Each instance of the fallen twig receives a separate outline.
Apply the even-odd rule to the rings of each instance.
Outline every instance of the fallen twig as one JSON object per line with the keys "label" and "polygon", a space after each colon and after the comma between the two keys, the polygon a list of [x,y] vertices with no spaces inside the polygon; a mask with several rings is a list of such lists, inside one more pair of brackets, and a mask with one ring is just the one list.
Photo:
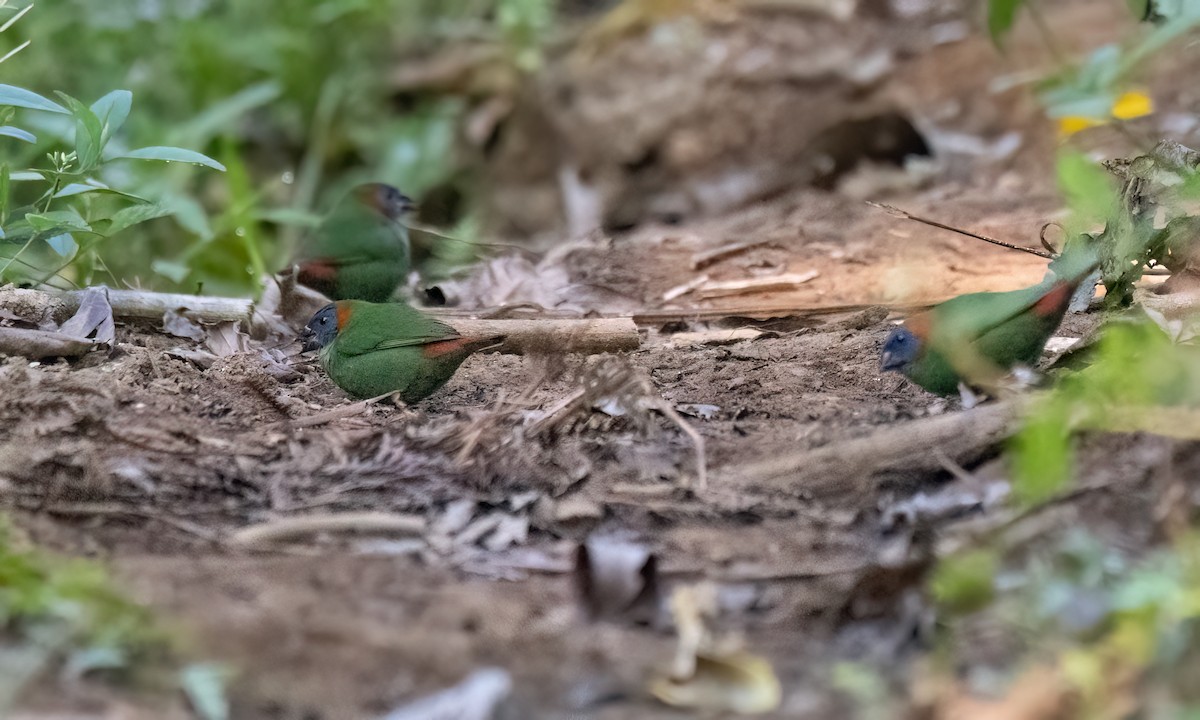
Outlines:
{"label": "fallen twig", "polygon": [[698,270],[714,263],[732,256],[770,243],[770,240],[757,240],[728,244],[706,251],[694,254],[691,260],[691,270]]}
{"label": "fallen twig", "polygon": [[102,516],[123,515],[137,517],[158,522],[211,543],[220,543],[221,539],[217,531],[197,525],[189,521],[149,510],[145,508],[133,507],[116,503],[59,503],[48,505],[40,505],[35,508],[26,508],[31,510],[60,515],[83,516]]}
{"label": "fallen twig", "polygon": [[817,497],[849,496],[858,497],[875,489],[875,477],[884,473],[901,474],[943,469],[938,455],[931,452],[931,448],[941,449],[941,458],[952,458],[959,464],[988,450],[1014,430],[1019,416],[1019,404],[1010,401],[887,427],[862,438],[832,443],[812,450],[788,453],[750,464],[732,465],[725,471],[731,483],[776,490],[786,488],[797,495]]}
{"label": "fallen twig", "polygon": [[363,413],[369,406],[393,395],[395,393],[388,393],[376,397],[341,406],[312,415],[281,422],[276,424],[283,425],[296,429],[312,427],[328,423],[340,419],[352,417]]}
{"label": "fallen twig", "polygon": [[426,523],[423,517],[415,515],[406,515],[378,512],[346,512],[344,513],[317,514],[275,519],[245,527],[231,534],[227,539],[231,544],[248,547],[264,545],[325,532],[348,532],[383,533],[418,536],[425,532]]}
{"label": "fallen twig", "polygon": [[[707,470],[705,444],[703,437],[676,411],[670,402],[655,395],[655,400],[651,406],[662,413],[676,424],[682,432],[692,440],[695,457],[697,478],[694,488],[688,483],[682,484],[684,488],[694,489],[698,493],[704,493],[707,489]],[[647,388],[648,392],[652,392],[652,388]]]}
{"label": "fallen twig", "polygon": [[[161,320],[166,311],[183,310],[193,319],[204,322],[249,321],[254,302],[244,298],[231,298],[154,292],[138,290],[110,289],[106,291],[115,317]],[[87,290],[61,293],[51,293],[60,297],[73,313],[78,307]]]}
{"label": "fallen twig", "polygon": [[703,299],[707,299],[732,295],[790,290],[817,277],[820,273],[814,269],[803,273],[791,273],[768,277],[729,281],[711,281],[696,288],[694,292]]}
{"label": "fallen twig", "polygon": [[1050,259],[1054,257],[1051,253],[1033,248],[1012,244],[986,236],[909,213],[893,206],[867,200],[868,205],[881,209],[897,217],[910,220],[933,227],[950,231],[968,237],[1006,248],[1031,254],[1046,259]]}
{"label": "fallen twig", "polygon": [[635,350],[640,345],[637,327],[630,317],[583,319],[475,319],[446,317],[445,321],[465,336],[484,337],[495,335],[505,335],[505,341],[496,349],[503,353],[528,354],[573,353],[594,354]]}

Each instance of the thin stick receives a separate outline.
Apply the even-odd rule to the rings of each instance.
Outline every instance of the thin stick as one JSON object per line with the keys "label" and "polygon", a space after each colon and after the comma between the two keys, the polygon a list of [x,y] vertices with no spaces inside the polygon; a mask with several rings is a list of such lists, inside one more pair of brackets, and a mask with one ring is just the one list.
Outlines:
{"label": "thin stick", "polygon": [[868,205],[881,209],[897,217],[914,221],[933,227],[946,230],[975,239],[1009,249],[1023,252],[1047,259],[1053,259],[1052,255],[1040,250],[1008,243],[986,236],[908,213],[893,206],[867,200]]}
{"label": "thin stick", "polygon": [[371,405],[395,393],[390,392],[380,396],[341,406],[312,415],[283,422],[277,425],[285,425],[295,429],[311,427],[328,423],[337,420],[355,416],[361,414]]}
{"label": "thin stick", "polygon": [[704,438],[672,407],[671,403],[661,398],[657,398],[657,402],[651,406],[661,412],[676,424],[682,432],[686,434],[692,441],[694,447],[697,477],[694,490],[698,493],[704,493],[707,489],[707,470],[705,446]]}
{"label": "thin stick", "polygon": [[351,532],[385,533],[412,536],[422,535],[426,528],[425,518],[417,515],[407,515],[377,512],[345,512],[343,513],[317,514],[275,519],[242,528],[229,536],[228,541],[234,545],[247,546],[258,546],[324,532]]}
{"label": "thin stick", "polygon": [[183,519],[164,514],[155,513],[147,509],[125,506],[118,503],[81,503],[62,503],[38,507],[37,511],[49,514],[79,516],[99,516],[126,515],[158,522],[211,543],[221,543],[220,538],[216,531],[195,524]]}

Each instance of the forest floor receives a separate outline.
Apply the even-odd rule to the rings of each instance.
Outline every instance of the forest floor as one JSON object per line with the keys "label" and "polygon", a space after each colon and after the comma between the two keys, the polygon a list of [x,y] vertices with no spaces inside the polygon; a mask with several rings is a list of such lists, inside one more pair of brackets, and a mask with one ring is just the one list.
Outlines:
{"label": "forest floor", "polygon": [[[600,315],[635,315],[642,343],[636,351],[587,357],[484,354],[470,358],[444,389],[412,409],[379,402],[311,426],[302,419],[352,404],[311,361],[297,360],[293,373],[270,372],[256,346],[202,368],[164,352],[185,343],[150,324],[118,323],[115,349],[70,363],[7,358],[0,365],[0,490],[22,535],[60,552],[103,558],[124,590],[179,629],[193,655],[228,664],[234,718],[370,718],[457,683],[483,667],[501,668],[512,681],[501,717],[655,718],[683,716],[646,693],[649,679],[669,669],[679,640],[660,608],[641,615],[580,577],[608,573],[664,602],[681,585],[716,588],[714,628],[769,662],[783,689],[777,717],[845,717],[848,709],[832,678],[838,660],[867,663],[900,686],[928,647],[929,606],[922,587],[932,554],[923,530],[950,544],[1013,518],[1005,503],[1008,479],[995,442],[962,442],[973,433],[995,434],[996,404],[969,410],[879,370],[880,343],[904,312],[967,291],[1019,288],[1042,278],[1045,261],[898,218],[863,202],[864,195],[957,226],[1034,247],[1043,224],[1064,217],[1054,179],[1052,126],[1030,113],[1015,154],[908,181],[894,168],[862,167],[831,191],[800,187],[722,214],[582,239],[561,262],[572,282],[588,288],[587,309]],[[1190,462],[1177,446],[1155,438],[1106,438],[1106,451],[1084,452],[1080,475],[1109,491],[1082,494],[1047,511],[1039,533],[1083,522],[1129,547],[1152,541],[1155,495],[1145,482],[1164,461]],[[352,511],[388,513],[414,522],[374,533],[368,516],[359,532],[305,533],[272,543],[253,542],[237,531],[261,523]],[[130,701],[80,688],[78,696],[35,693],[23,718],[85,708],[97,717],[148,717]],[[708,273],[710,280],[748,280],[782,273],[816,275],[791,289],[699,299],[692,292],[664,302],[663,294]],[[984,37],[974,36],[930,50],[904,82],[937,85],[956,70],[952,56],[993,52]],[[1068,318],[1059,334],[1078,338],[1095,323],[1085,314]],[[707,484],[700,486],[696,444],[684,425],[702,437]],[[760,243],[712,260],[704,252],[745,242]],[[592,565],[580,568],[579,546],[587,542]],[[791,464],[788,472],[764,470],[771,460]],[[899,445],[898,461],[875,456]]]}

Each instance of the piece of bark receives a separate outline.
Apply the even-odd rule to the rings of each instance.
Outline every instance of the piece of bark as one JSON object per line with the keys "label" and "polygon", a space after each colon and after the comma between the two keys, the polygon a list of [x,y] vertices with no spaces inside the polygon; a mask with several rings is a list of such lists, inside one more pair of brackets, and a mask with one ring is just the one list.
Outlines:
{"label": "piece of bark", "polygon": [[477,319],[441,317],[462,335],[470,337],[505,336],[505,341],[496,349],[502,353],[525,354],[568,353],[594,354],[635,350],[640,345],[637,327],[631,318],[559,319]]}

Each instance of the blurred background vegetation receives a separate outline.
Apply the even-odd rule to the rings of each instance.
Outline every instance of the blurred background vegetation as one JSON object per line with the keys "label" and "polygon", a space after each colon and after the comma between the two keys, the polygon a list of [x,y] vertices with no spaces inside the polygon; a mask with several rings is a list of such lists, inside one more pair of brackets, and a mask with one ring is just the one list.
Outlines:
{"label": "blurred background vegetation", "polygon": [[[223,174],[177,164],[118,163],[104,166],[99,181],[159,204],[167,215],[95,246],[95,262],[73,264],[67,274],[72,282],[130,283],[156,288],[223,294],[256,294],[262,272],[278,269],[299,232],[351,185],[367,180],[388,181],[419,200],[436,189],[452,201],[437,220],[467,232],[471,187],[462,173],[455,135],[467,103],[463,96],[395,93],[392,80],[398,60],[453,40],[476,40],[501,49],[496,59],[515,73],[537,68],[539,46],[555,16],[555,0],[283,0],[265,3],[257,0],[63,0],[32,2],[0,2],[0,25],[33,4],[0,38],[0,57],[28,41],[29,45],[0,66],[0,81],[48,96],[60,90],[88,104],[117,88],[132,91],[133,111],[109,149],[172,145],[207,153],[228,168]],[[37,135],[36,144],[0,137],[1,159],[12,171],[35,166],[70,137],[71,125],[60,116],[22,110],[17,124]],[[13,206],[31,203],[37,193],[28,183],[12,183]]]}

